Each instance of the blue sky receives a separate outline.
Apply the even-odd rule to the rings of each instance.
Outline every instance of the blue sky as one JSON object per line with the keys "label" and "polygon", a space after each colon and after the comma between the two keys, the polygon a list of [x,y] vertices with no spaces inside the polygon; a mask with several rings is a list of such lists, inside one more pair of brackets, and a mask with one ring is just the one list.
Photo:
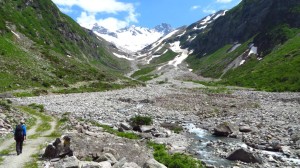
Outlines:
{"label": "blue sky", "polygon": [[90,29],[95,23],[111,30],[116,30],[128,26],[133,25],[151,28],[162,23],[172,24],[170,25],[175,28],[185,25],[191,24],[201,19],[207,15],[222,9],[230,9],[238,4],[242,0],[52,0],[60,9],[61,11],[70,16],[82,26]]}

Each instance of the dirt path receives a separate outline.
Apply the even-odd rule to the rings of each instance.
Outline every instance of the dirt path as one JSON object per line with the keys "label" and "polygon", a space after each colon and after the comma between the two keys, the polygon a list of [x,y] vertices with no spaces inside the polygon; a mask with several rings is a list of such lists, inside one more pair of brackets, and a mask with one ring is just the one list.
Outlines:
{"label": "dirt path", "polygon": [[[50,123],[51,125],[51,129],[41,134],[39,138],[35,139],[28,139],[24,141],[23,148],[23,153],[19,155],[17,155],[15,150],[7,155],[8,156],[3,156],[4,160],[2,164],[1,163],[0,168],[20,168],[24,167],[25,163],[30,162],[32,158],[31,157],[32,155],[37,153],[40,147],[40,145],[44,144],[47,140],[48,138],[44,136],[51,134],[54,130],[56,123],[55,119]],[[2,144],[0,148],[1,150],[9,148],[9,146],[14,145],[15,145],[15,141],[12,139],[6,141]],[[29,130],[27,134],[28,136],[32,135],[36,133],[36,129],[41,122],[41,121],[42,120],[38,119],[37,123],[33,128]]]}

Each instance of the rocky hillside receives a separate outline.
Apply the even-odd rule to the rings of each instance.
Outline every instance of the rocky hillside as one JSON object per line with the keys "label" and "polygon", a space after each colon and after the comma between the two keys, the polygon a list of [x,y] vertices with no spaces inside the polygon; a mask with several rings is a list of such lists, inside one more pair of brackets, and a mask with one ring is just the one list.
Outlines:
{"label": "rocky hillside", "polygon": [[107,42],[93,34],[92,32],[84,29],[69,17],[61,13],[55,5],[49,0],[40,0],[36,1],[28,0],[18,0],[14,1],[4,0],[0,0],[0,52],[1,62],[0,67],[1,71],[0,76],[1,80],[0,85],[0,92],[17,89],[35,87],[66,86],[76,82],[83,81],[99,80],[101,82],[118,80],[117,71],[124,71],[127,66],[124,62],[122,63],[109,52]]}
{"label": "rocky hillside", "polygon": [[[228,11],[220,11],[186,27],[178,29],[144,49],[139,55],[145,58],[147,64],[152,64],[158,71],[173,64],[176,68],[184,60],[188,63],[190,70],[205,77],[221,79],[221,83],[228,85],[235,85],[255,88],[260,90],[277,91],[300,91],[300,68],[299,70],[300,52],[299,36],[300,30],[300,2],[296,0],[285,2],[278,0],[271,1],[267,0],[243,0],[240,4]],[[160,66],[156,66],[158,62]]]}

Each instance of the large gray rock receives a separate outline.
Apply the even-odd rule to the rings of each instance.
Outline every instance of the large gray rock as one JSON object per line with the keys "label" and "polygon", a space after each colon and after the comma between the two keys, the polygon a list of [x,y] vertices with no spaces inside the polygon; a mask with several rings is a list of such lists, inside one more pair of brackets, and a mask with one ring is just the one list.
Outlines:
{"label": "large gray rock", "polygon": [[145,133],[149,133],[150,132],[155,131],[155,128],[153,126],[149,126],[144,125],[140,126],[140,128],[141,132]]}
{"label": "large gray rock", "polygon": [[107,161],[111,163],[112,164],[118,163],[117,162],[117,161],[115,157],[110,153],[105,153],[101,156],[99,156],[99,157],[96,161],[96,162],[100,162]]}
{"label": "large gray rock", "polygon": [[120,124],[121,128],[123,128],[125,130],[131,130],[132,128],[128,123],[124,123],[124,122]]}
{"label": "large gray rock", "polygon": [[238,161],[237,160],[248,163],[262,163],[262,159],[257,155],[246,150],[242,148],[237,150],[236,150],[227,157],[226,159],[234,161]]}
{"label": "large gray rock", "polygon": [[217,136],[226,136],[226,137],[235,132],[236,132],[236,129],[234,125],[228,122],[224,122],[220,124],[214,128],[214,132],[213,134]]}
{"label": "large gray rock", "polygon": [[122,167],[126,162],[126,158],[125,157],[120,160],[120,161],[113,165],[113,168],[122,168]]}
{"label": "large gray rock", "polygon": [[240,126],[239,129],[240,132],[245,132],[245,133],[253,131],[252,130],[250,126]]}
{"label": "large gray rock", "polygon": [[79,165],[80,161],[74,156],[70,156],[72,157],[68,157],[61,160],[56,164],[55,163],[54,168],[80,168]]}
{"label": "large gray rock", "polygon": [[143,168],[168,168],[166,166],[160,163],[154,159],[150,159],[144,164]]}
{"label": "large gray rock", "polygon": [[102,166],[97,162],[84,161],[80,161],[79,166],[81,168],[102,168]]}
{"label": "large gray rock", "polygon": [[126,162],[122,167],[123,168],[141,168],[141,167],[137,165],[137,164],[133,162],[128,162],[130,163]]}

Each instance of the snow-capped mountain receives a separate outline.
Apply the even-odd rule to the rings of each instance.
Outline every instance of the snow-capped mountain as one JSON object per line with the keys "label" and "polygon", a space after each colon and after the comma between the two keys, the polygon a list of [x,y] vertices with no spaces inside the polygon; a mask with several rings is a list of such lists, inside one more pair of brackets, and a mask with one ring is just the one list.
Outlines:
{"label": "snow-capped mountain", "polygon": [[152,29],[141,27],[136,26],[132,25],[132,26],[120,29],[116,31],[111,31],[107,29],[96,24],[93,26],[92,31],[99,36],[110,42],[114,44],[120,49],[124,51],[129,53],[138,51],[144,48],[150,44],[156,41],[163,36],[167,34],[173,30],[171,26],[165,23],[164,23],[160,25],[159,25]]}
{"label": "snow-capped mountain", "polygon": [[139,57],[144,57],[145,61],[149,64],[150,64],[152,60],[158,57],[162,56],[171,50],[173,52],[177,53],[177,56],[173,58],[175,59],[169,61],[166,65],[172,65],[176,67],[184,61],[188,56],[189,55],[193,53],[194,49],[189,46],[189,45],[192,41],[196,39],[196,37],[206,31],[214,21],[220,17],[226,15],[226,10],[222,10],[210,15],[209,15],[198,21],[192,24],[187,27],[182,27],[175,30],[171,32],[145,48],[139,52],[136,53],[138,58]]}

